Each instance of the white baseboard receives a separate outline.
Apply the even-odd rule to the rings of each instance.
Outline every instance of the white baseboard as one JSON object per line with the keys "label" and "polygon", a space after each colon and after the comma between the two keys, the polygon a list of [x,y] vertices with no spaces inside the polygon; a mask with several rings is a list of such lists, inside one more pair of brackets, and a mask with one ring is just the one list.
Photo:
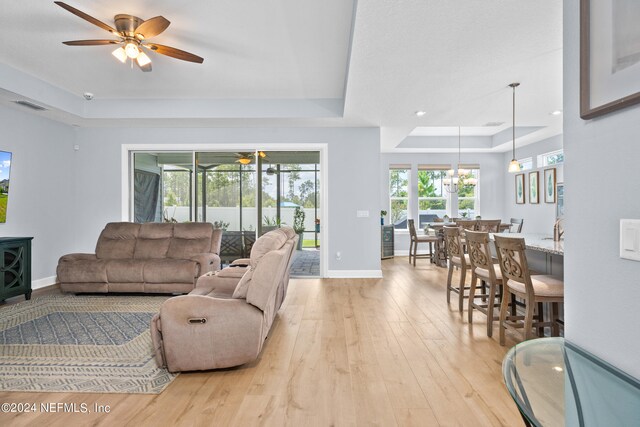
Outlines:
{"label": "white baseboard", "polygon": [[382,270],[328,270],[326,278],[383,278]]}
{"label": "white baseboard", "polygon": [[41,279],[35,280],[32,281],[32,290],[43,288],[52,285],[56,283],[56,276],[49,276],[51,277],[46,277]]}

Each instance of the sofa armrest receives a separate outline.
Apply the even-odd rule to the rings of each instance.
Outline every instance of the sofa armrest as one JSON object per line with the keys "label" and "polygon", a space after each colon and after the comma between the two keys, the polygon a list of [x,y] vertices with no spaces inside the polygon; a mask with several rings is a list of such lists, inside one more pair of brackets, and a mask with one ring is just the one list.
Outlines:
{"label": "sofa armrest", "polygon": [[190,294],[201,295],[224,296],[231,297],[241,277],[226,276],[222,273],[223,269],[217,272],[210,272],[199,277],[194,290],[190,292]]}
{"label": "sofa armrest", "polygon": [[158,362],[165,364],[170,372],[214,369],[240,365],[255,359],[262,348],[262,330],[263,312],[241,299],[220,299],[197,295],[186,295],[167,299],[160,308],[159,318],[151,323],[154,348],[160,355]]}
{"label": "sofa armrest", "polygon": [[220,268],[220,258],[217,254],[213,253],[200,253],[190,257],[190,260],[197,262],[200,266],[200,275],[206,274],[206,273],[219,270]]}
{"label": "sofa armrest", "polygon": [[230,266],[249,266],[250,264],[250,258],[239,258],[241,259],[237,259],[231,262]]}
{"label": "sofa armrest", "polygon": [[66,254],[59,258],[59,263],[67,262],[86,261],[90,261],[97,260],[97,258],[96,254],[82,253],[73,253],[71,254]]}

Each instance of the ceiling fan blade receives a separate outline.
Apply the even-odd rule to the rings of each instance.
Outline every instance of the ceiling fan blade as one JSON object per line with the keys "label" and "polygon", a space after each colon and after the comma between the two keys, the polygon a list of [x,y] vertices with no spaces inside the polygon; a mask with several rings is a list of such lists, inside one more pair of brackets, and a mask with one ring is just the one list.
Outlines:
{"label": "ceiling fan blade", "polygon": [[170,21],[161,16],[157,16],[145,21],[136,28],[134,32],[140,40],[150,38],[160,34],[170,25]]}
{"label": "ceiling fan blade", "polygon": [[64,44],[70,46],[85,46],[104,45],[115,44],[119,44],[122,42],[119,40],[76,40],[74,41],[67,41],[61,42]]}
{"label": "ceiling fan blade", "polygon": [[114,34],[118,34],[117,30],[112,27],[93,17],[63,2],[59,1],[54,1],[54,3],[75,15],[89,22]]}
{"label": "ceiling fan blade", "polygon": [[137,60],[136,59],[136,63],[140,69],[144,72],[151,72],[152,70],[152,66],[151,62],[148,63],[144,65],[140,65],[139,61]]}
{"label": "ceiling fan blade", "polygon": [[171,47],[153,43],[147,43],[142,45],[149,49],[158,53],[178,59],[191,62],[198,63],[203,63],[204,59],[194,54]]}

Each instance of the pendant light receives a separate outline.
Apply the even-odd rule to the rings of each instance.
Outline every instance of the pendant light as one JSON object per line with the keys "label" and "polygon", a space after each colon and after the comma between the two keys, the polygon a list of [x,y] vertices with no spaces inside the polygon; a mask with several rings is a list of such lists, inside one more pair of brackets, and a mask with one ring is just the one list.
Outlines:
{"label": "pendant light", "polygon": [[470,172],[464,169],[460,169],[461,145],[461,126],[458,127],[459,132],[458,139],[458,161],[456,169],[450,169],[447,173],[448,177],[443,181],[445,188],[448,193],[457,193],[459,189],[459,185],[477,185],[477,180],[472,177],[464,179],[460,177],[466,175]]}
{"label": "pendant light", "polygon": [[512,144],[512,150],[513,156],[508,168],[508,172],[516,172],[520,171],[520,165],[516,158],[515,153],[515,90],[521,83],[512,83],[509,85],[513,90],[513,100],[512,113],[513,111],[512,118],[513,119],[512,126],[512,133],[513,137]]}

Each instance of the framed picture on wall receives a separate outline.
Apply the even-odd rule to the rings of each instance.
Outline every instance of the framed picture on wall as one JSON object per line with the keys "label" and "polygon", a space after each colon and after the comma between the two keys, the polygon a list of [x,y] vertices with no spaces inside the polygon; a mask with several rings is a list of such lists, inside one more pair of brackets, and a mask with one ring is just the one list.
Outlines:
{"label": "framed picture on wall", "polygon": [[530,204],[539,204],[539,171],[529,172],[529,198]]}
{"label": "framed picture on wall", "polygon": [[544,170],[544,185],[545,203],[556,203],[556,169],[554,168]]}
{"label": "framed picture on wall", "polygon": [[580,115],[583,120],[591,119],[636,104],[640,102],[640,81],[637,77],[640,72],[640,27],[637,20],[640,15],[640,2],[633,0],[580,0]]}
{"label": "framed picture on wall", "polygon": [[524,181],[525,175],[523,174],[517,174],[515,177],[515,185],[516,203],[519,204],[524,204],[525,202],[525,179]]}

